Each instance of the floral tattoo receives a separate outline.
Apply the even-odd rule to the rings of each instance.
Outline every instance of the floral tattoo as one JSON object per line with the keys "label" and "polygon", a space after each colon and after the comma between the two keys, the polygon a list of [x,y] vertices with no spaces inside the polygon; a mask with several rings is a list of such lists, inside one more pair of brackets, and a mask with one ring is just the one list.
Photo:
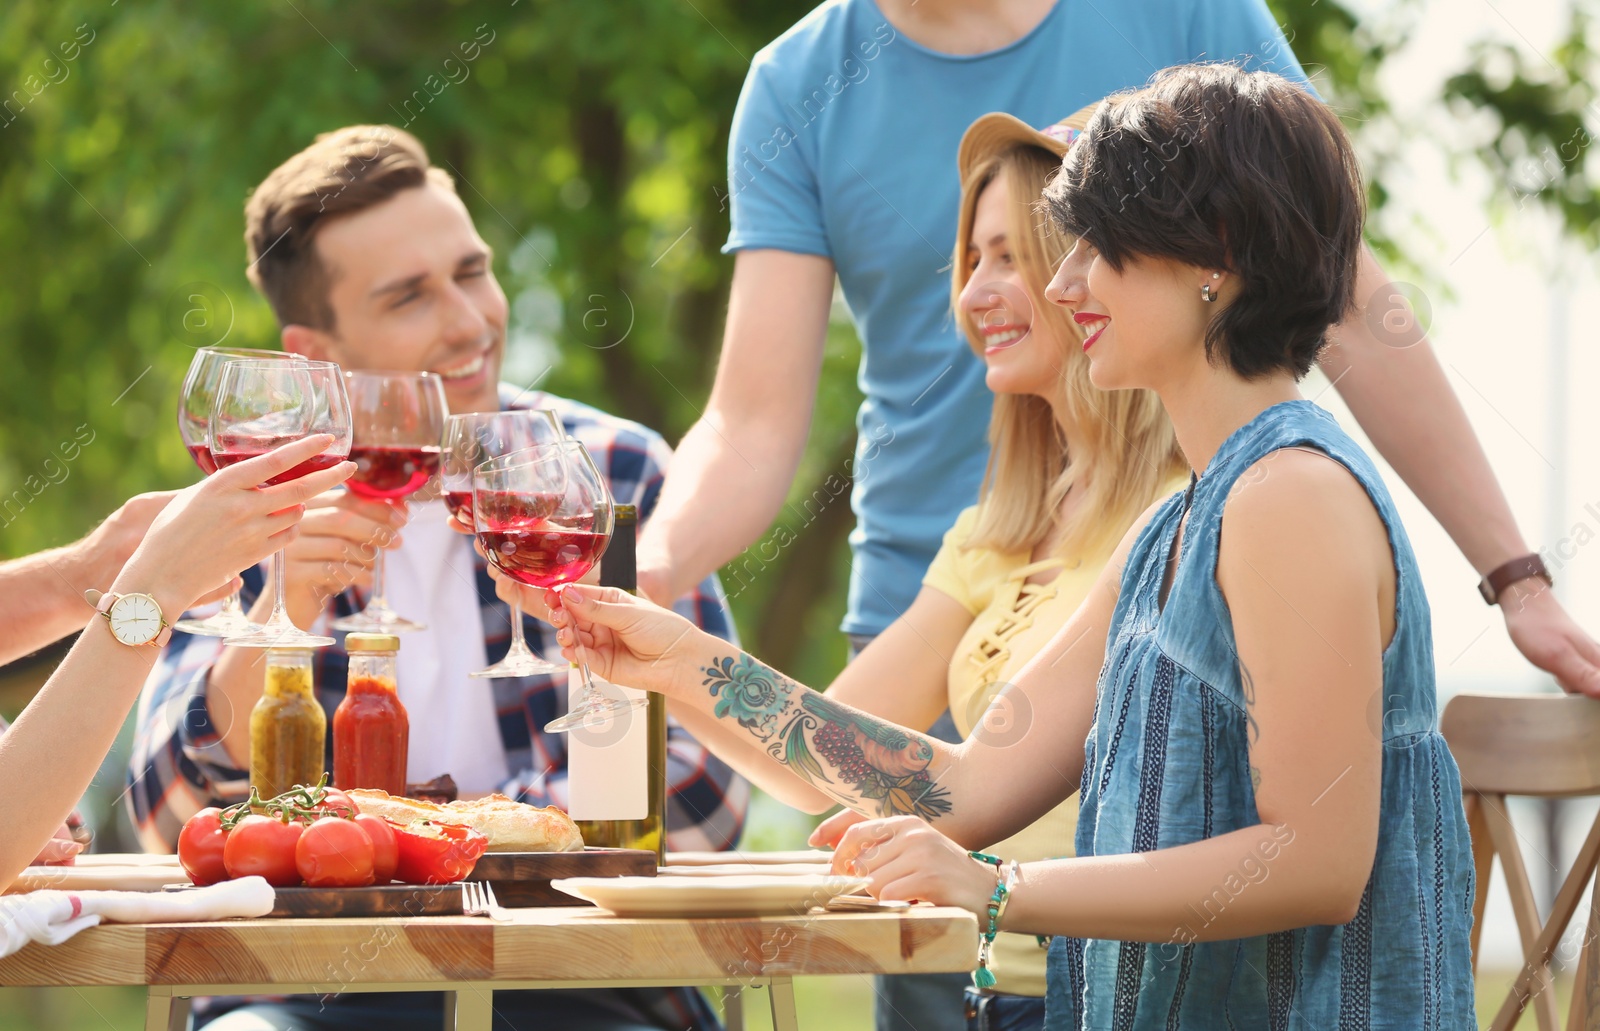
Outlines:
{"label": "floral tattoo", "polygon": [[874,801],[881,816],[914,815],[930,821],[951,811],[950,793],[929,775],[934,752],[928,740],[809,691],[744,654],[719,658],[704,669],[704,684],[715,699],[714,716],[733,719],[767,745],[768,754],[810,783],[846,801]]}
{"label": "floral tattoo", "polygon": [[795,684],[744,654],[734,657],[724,657],[705,669],[705,685],[716,700],[713,714],[719,718],[733,718],[742,726],[754,732],[764,740],[772,736],[779,718],[795,688]]}

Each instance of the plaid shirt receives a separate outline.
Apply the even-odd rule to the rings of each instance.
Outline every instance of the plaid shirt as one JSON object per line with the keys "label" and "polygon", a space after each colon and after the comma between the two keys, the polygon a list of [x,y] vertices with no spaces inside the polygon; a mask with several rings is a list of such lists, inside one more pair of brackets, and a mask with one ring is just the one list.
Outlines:
{"label": "plaid shirt", "polygon": [[[127,796],[140,839],[150,851],[172,851],[183,822],[202,807],[240,802],[248,793],[248,771],[235,766],[210,718],[206,702],[210,670],[223,649],[219,639],[175,633],[144,687],[139,701]],[[543,733],[542,726],[566,710],[566,677],[534,676],[491,680],[501,736],[511,776],[501,789],[504,794],[532,804],[565,807],[567,798],[566,735]],[[717,850],[731,848],[739,837],[749,797],[749,785],[673,722],[668,731],[668,847],[673,850]],[[616,502],[638,505],[641,521],[649,517],[658,499],[671,449],[659,435],[641,425],[609,415],[584,404],[541,392],[523,392],[519,398],[502,386],[502,408],[554,408],[570,436],[582,441],[607,479]],[[733,623],[718,579],[712,575],[673,607],[709,632],[736,642]],[[510,647],[510,608],[496,597],[483,557],[475,555],[477,588],[488,658],[497,662]],[[315,690],[326,711],[332,713],[344,696],[348,655],[337,645],[316,651]],[[531,646],[546,656],[559,654],[553,627],[525,615],[524,627]],[[331,600],[318,625],[360,610],[365,600],[358,591],[348,590]],[[245,602],[247,609],[265,581],[261,569],[246,571]]]}

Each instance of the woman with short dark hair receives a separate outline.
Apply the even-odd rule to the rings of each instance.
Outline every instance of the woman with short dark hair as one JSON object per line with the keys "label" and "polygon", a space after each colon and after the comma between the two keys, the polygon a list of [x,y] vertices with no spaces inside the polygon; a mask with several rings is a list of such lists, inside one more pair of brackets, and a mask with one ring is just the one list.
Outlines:
{"label": "woman with short dark hair", "polygon": [[[1352,148],[1335,116],[1306,92],[1278,77],[1225,66],[1183,66],[1103,105],[1045,195],[1058,226],[1079,238],[1047,291],[1085,329],[1091,381],[1100,389],[1153,389],[1161,398],[1192,471],[1188,489],[1147,509],[1123,540],[1089,598],[1000,698],[1011,729],[949,746],[817,694],[646,603],[607,588],[569,588],[553,616],[565,646],[610,680],[654,689],[760,742],[771,759],[870,819],[846,830],[834,867],[867,875],[879,897],[924,899],[971,909],[989,940],[998,929],[1052,936],[1046,1028],[1475,1028],[1469,949],[1473,872],[1457,769],[1438,731],[1429,615],[1415,558],[1388,491],[1364,451],[1296,387],[1332,325],[1351,305],[1364,201]],[[1026,863],[966,851],[1019,829],[1081,785],[1075,857]]]}

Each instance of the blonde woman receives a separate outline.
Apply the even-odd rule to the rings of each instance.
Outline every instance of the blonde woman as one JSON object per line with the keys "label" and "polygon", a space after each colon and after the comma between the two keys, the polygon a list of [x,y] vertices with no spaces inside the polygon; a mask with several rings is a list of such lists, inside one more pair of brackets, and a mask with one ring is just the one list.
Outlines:
{"label": "blonde woman", "polygon": [[[967,129],[958,154],[963,187],[952,277],[952,304],[970,345],[987,364],[987,384],[996,394],[990,431],[991,457],[978,504],[965,510],[947,533],[912,606],[858,655],[829,687],[827,695],[896,724],[925,729],[948,708],[960,733],[1001,741],[1026,729],[1029,713],[1000,707],[984,718],[992,700],[1079,607],[1123,534],[1147,505],[1184,487],[1188,471],[1157,396],[1145,391],[1104,392],[1090,385],[1082,333],[1065,310],[1044,300],[1044,287],[1074,243],[1035,208],[1092,106],[1041,132],[1004,113],[984,116]],[[999,979],[991,990],[969,989],[966,1010],[971,1028],[1037,1028],[1042,1023],[1046,955],[1032,935],[1002,935],[991,968]],[[746,735],[698,710],[672,710],[696,738],[773,795],[810,813],[833,806],[832,799],[773,763]],[[1033,860],[1070,853],[1077,813],[1075,797],[994,848],[1008,857]],[[962,977],[917,985],[923,1005],[931,993],[944,992],[944,1012],[960,1025]],[[817,843],[829,843],[859,816],[848,811],[820,827]],[[542,591],[523,596],[540,612]],[[929,490],[938,490],[938,470],[928,470]],[[937,806],[937,792],[929,792],[922,805]]]}

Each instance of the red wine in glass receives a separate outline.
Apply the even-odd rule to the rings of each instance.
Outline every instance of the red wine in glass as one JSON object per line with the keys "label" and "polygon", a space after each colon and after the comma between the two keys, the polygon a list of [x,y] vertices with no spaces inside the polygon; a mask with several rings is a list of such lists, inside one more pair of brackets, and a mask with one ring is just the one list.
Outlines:
{"label": "red wine in glass", "polygon": [[207,445],[203,443],[193,443],[185,445],[192,458],[204,474],[208,476],[216,472],[217,466]]}
{"label": "red wine in glass", "polygon": [[424,446],[384,445],[355,445],[351,450],[349,458],[357,463],[358,468],[346,485],[351,491],[365,498],[389,500],[407,497],[423,487],[438,473],[440,465],[440,447],[436,445]]}
{"label": "red wine in glass", "polygon": [[[217,468],[225,468],[271,451],[298,438],[254,438],[242,437],[223,439],[224,450],[211,452],[211,457]],[[270,486],[291,481],[314,472],[334,466],[346,460],[347,454],[336,448],[314,456],[267,481]]]}
{"label": "red wine in glass", "polygon": [[443,499],[448,511],[462,523],[469,527],[473,525],[473,493],[470,489],[464,491],[452,490],[444,492]]}
{"label": "red wine in glass", "polygon": [[530,586],[546,588],[577,581],[588,572],[606,549],[609,536],[589,530],[571,529],[548,525],[537,529],[480,530],[478,534],[486,552],[500,569],[513,579]]}
{"label": "red wine in glass", "polygon": [[[460,526],[473,530],[473,471],[480,464],[535,445],[562,441],[566,431],[553,411],[546,409],[449,414],[445,423],[441,469],[445,505]],[[486,668],[470,672],[469,677],[490,679],[547,674],[565,675],[569,665],[546,662],[527,647],[520,608],[514,600],[510,605],[511,645],[503,658]]]}
{"label": "red wine in glass", "polygon": [[[538,527],[554,513],[563,498],[559,494],[548,492],[528,492],[505,490],[483,490],[477,492],[476,504],[488,526],[496,530],[530,529]],[[472,513],[473,497],[470,491],[467,495],[467,511],[470,518]]]}

